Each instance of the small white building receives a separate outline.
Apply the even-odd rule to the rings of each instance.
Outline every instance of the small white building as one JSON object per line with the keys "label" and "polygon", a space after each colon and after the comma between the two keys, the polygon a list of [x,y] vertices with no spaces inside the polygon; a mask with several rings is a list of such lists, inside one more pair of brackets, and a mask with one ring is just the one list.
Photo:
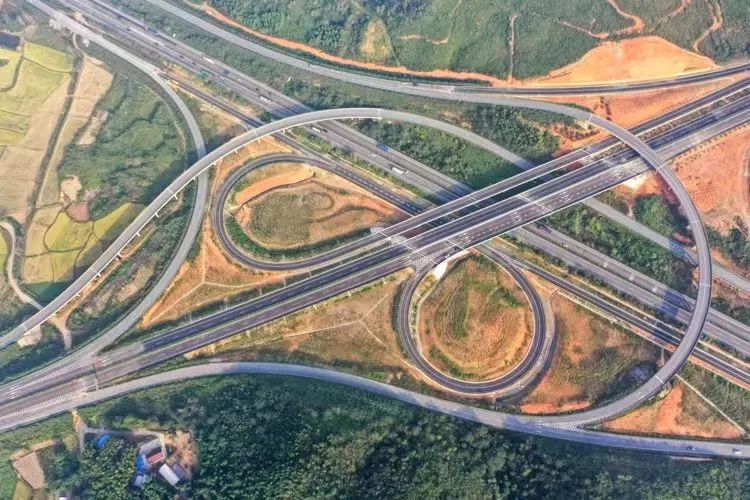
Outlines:
{"label": "small white building", "polygon": [[172,486],[176,486],[180,479],[177,474],[173,471],[169,465],[163,464],[158,471],[161,476]]}

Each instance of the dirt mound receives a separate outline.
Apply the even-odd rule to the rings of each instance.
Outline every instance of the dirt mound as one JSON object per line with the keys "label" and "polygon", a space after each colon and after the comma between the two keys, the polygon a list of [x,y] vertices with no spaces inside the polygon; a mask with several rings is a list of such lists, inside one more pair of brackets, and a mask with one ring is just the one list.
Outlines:
{"label": "dirt mound", "polygon": [[615,42],[606,42],[591,50],[577,62],[556,70],[543,77],[524,81],[524,84],[541,84],[548,85],[579,84],[623,81],[632,81],[664,78],[692,72],[704,71],[716,68],[716,64],[709,58],[687,51],[664,39],[656,36],[646,36]]}

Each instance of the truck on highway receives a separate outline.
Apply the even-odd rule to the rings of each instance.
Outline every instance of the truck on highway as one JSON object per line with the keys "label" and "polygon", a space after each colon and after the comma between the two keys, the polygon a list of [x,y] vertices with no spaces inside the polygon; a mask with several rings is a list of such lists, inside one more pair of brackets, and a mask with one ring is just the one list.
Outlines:
{"label": "truck on highway", "polygon": [[400,176],[404,175],[406,172],[405,170],[395,166],[391,166],[391,169],[392,173],[393,173]]}

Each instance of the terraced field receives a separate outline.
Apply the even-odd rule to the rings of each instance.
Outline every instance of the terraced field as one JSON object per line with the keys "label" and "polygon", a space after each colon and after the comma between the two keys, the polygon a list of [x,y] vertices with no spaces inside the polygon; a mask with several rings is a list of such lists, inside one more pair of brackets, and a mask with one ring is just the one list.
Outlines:
{"label": "terraced field", "polygon": [[68,53],[26,41],[21,51],[2,50],[0,59],[7,61],[0,69],[0,166],[0,210],[22,222],[26,219],[32,195],[48,145],[51,141],[59,118],[63,114],[73,60]]}
{"label": "terraced field", "polygon": [[36,294],[44,298],[55,292],[58,287],[45,285],[52,284],[63,284],[73,279],[77,270],[84,267],[97,257],[103,247],[117,236],[121,228],[127,225],[140,210],[141,206],[127,203],[121,206],[96,221],[79,222],[74,220],[58,205],[44,208],[41,216],[36,218],[28,234],[26,252],[21,275],[25,285],[31,287]]}

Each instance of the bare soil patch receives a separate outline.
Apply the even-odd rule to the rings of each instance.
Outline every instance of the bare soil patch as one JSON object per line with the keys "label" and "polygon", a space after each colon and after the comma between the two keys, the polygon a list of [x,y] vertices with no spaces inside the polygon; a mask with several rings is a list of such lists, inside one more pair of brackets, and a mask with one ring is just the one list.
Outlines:
{"label": "bare soil patch", "polygon": [[178,275],[161,298],[143,317],[142,326],[148,328],[158,323],[184,317],[202,306],[222,301],[227,301],[239,294],[250,290],[281,283],[286,274],[267,272],[243,267],[226,256],[220,246],[215,240],[211,225],[208,221],[204,226],[198,255],[193,259],[185,262],[180,270]]}
{"label": "bare soil patch", "polygon": [[350,371],[389,382],[396,381],[407,375],[411,377],[421,377],[418,371],[406,363],[398,344],[396,332],[393,327],[392,314],[399,288],[411,273],[404,271],[394,275],[379,283],[353,291],[279,320],[230,338],[190,354],[189,357],[219,356],[223,359],[242,360],[271,360],[291,362],[300,362]]}
{"label": "bare soil patch", "polygon": [[[748,174],[750,170],[750,127],[743,127],[731,131],[725,135],[695,148],[676,158],[671,164],[673,169],[687,189],[695,203],[706,225],[723,233],[727,232],[735,226],[738,218],[750,228],[750,208]],[[632,205],[638,197],[650,194],[658,194],[674,205],[679,203],[659,176],[650,173],[634,190],[624,185],[617,187],[617,192],[623,200]]]}
{"label": "bare soil patch", "polygon": [[534,390],[521,402],[520,409],[526,413],[547,414],[578,410],[590,407],[625,388],[638,383],[647,377],[658,361],[658,349],[636,335],[618,328],[597,315],[558,293],[552,297],[552,304],[555,314],[557,341],[549,370]]}
{"label": "bare soil patch", "polygon": [[301,163],[278,163],[254,170],[245,177],[230,196],[230,211],[234,211],[266,192],[271,191],[283,186],[294,185],[314,177],[316,171],[311,167]]}
{"label": "bare soil patch", "polygon": [[672,165],[678,176],[689,192],[707,225],[721,231],[726,231],[732,227],[737,216],[750,228],[750,208],[748,204],[748,170],[750,166],[750,128],[745,127],[730,132],[727,136],[690,151],[676,159]]}
{"label": "bare soil patch", "polygon": [[181,431],[177,431],[173,434],[164,435],[164,442],[167,447],[171,449],[170,460],[174,463],[178,463],[186,473],[186,481],[191,481],[199,466],[197,444],[190,433]]}
{"label": "bare soil patch", "polygon": [[736,427],[726,420],[688,387],[678,380],[665,396],[657,401],[602,425],[605,429],[620,432],[633,434],[681,436],[721,439],[739,439],[743,433]]}
{"label": "bare soil patch", "polygon": [[533,315],[523,292],[511,276],[500,267],[482,256],[472,256],[456,263],[421,302],[418,318],[418,334],[423,353],[437,367],[447,373],[474,379],[489,379],[501,376],[521,361],[528,351],[533,333]]}
{"label": "bare soil patch", "polygon": [[[596,114],[627,128],[631,128],[654,117],[694,101],[731,83],[737,79],[730,78],[708,84],[630,94],[629,93],[603,96],[551,97],[549,101],[580,105],[592,110]],[[552,131],[562,138],[559,153],[564,152],[590,144],[605,138],[606,134],[593,127],[588,127],[589,133],[580,134],[574,131],[574,135],[566,129],[553,127]]]}
{"label": "bare soil patch", "polygon": [[577,84],[645,80],[663,78],[692,72],[709,70],[718,67],[711,59],[685,50],[660,37],[654,36],[646,36],[615,42],[605,42],[591,50],[576,62],[553,71],[544,77],[526,80],[522,84],[548,85]]}

